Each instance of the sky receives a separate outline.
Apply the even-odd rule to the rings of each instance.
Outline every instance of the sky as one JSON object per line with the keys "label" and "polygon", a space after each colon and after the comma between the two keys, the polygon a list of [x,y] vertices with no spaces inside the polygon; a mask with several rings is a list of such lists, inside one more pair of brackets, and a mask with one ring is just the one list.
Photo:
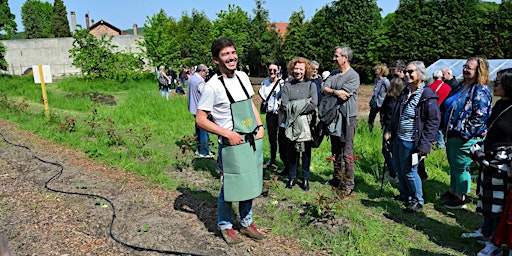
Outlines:
{"label": "sky", "polygon": [[[69,13],[75,11],[77,23],[85,27],[85,14],[89,13],[90,19],[96,22],[102,19],[115,26],[123,30],[129,29],[133,28],[133,24],[137,24],[141,28],[149,15],[151,17],[162,9],[166,12],[167,15],[179,20],[183,12],[187,12],[190,16],[193,9],[204,12],[211,21],[217,18],[216,14],[221,10],[227,10],[229,4],[238,5],[252,17],[255,6],[255,0],[197,0],[191,1],[183,0],[179,1],[131,0],[63,0],[68,12],[68,20],[71,24]],[[269,11],[269,17],[271,22],[287,22],[293,11],[298,11],[301,7],[305,10],[306,19],[310,20],[315,13],[324,6],[332,2],[332,0],[266,0],[263,7]],[[12,13],[16,16],[15,21],[18,26],[18,33],[24,30],[21,20],[21,7],[27,0],[7,0]],[[378,6],[383,10],[380,14],[384,17],[389,13],[394,12],[398,6],[398,0],[377,0]],[[53,0],[39,0],[48,2],[53,5]]]}

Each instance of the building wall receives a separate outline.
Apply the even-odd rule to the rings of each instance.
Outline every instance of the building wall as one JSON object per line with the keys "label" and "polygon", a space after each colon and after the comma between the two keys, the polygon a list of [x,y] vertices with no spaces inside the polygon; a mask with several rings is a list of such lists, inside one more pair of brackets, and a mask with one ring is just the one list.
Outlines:
{"label": "building wall", "polygon": [[[26,39],[16,40],[0,40],[0,42],[6,46],[6,53],[5,58],[9,66],[6,73],[13,75],[21,75],[28,68],[39,64],[46,65],[50,65],[52,76],[57,78],[63,76],[80,74],[80,69],[73,66],[71,57],[69,59],[69,50],[72,48],[73,38],[67,37],[65,38]],[[125,35],[113,37],[112,44],[117,45],[119,51],[127,51],[135,53],[141,52],[136,41],[143,38],[141,35]]]}

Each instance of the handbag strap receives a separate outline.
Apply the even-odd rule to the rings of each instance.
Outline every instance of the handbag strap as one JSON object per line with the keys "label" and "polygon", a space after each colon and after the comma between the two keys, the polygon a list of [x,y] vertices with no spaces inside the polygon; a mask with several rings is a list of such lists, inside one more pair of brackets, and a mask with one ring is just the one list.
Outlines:
{"label": "handbag strap", "polygon": [[444,83],[445,82],[441,82],[436,89],[435,91],[436,95],[437,93],[440,89],[441,87]]}
{"label": "handbag strap", "polygon": [[278,79],[274,85],[270,92],[265,100],[265,102],[269,102],[268,101],[272,94],[275,89],[279,83],[281,79]]}

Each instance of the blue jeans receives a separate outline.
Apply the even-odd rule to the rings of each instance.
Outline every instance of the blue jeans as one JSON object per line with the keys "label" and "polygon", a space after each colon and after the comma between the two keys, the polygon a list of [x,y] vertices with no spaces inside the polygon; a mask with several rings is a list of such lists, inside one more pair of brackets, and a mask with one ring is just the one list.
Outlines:
{"label": "blue jeans", "polygon": [[410,141],[404,141],[396,137],[393,141],[393,157],[394,167],[398,174],[399,181],[399,185],[400,197],[403,199],[409,199],[418,201],[422,206],[424,203],[421,178],[418,173],[418,164],[412,165],[412,155],[414,148],[414,142]]}
{"label": "blue jeans", "polygon": [[209,133],[202,129],[196,126],[195,130],[196,148],[200,155],[207,155],[210,153],[209,144]]}
{"label": "blue jeans", "polygon": [[[219,230],[232,229],[232,202],[228,202],[224,200],[224,192],[222,186],[218,198],[218,226]],[[244,227],[248,227],[252,222],[252,207],[253,199],[244,201],[240,201],[239,204],[240,224]],[[218,159],[217,163],[220,171],[222,174],[222,145],[223,144],[219,143],[219,148]]]}
{"label": "blue jeans", "polygon": [[445,148],[445,144],[443,131],[442,130],[438,130],[438,134],[437,139],[438,148],[442,148],[441,149]]}

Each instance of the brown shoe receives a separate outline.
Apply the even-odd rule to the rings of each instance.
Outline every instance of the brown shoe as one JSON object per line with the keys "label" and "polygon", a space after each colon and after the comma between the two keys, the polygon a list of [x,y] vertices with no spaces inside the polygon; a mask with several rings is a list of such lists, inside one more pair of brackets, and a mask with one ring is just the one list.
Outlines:
{"label": "brown shoe", "polygon": [[221,235],[228,245],[234,245],[243,242],[243,240],[236,235],[235,231],[231,228],[229,229],[221,230]]}
{"label": "brown shoe", "polygon": [[249,227],[242,227],[240,231],[243,234],[256,241],[261,241],[266,240],[266,237],[261,233],[257,230],[256,226],[252,223],[251,224]]}

